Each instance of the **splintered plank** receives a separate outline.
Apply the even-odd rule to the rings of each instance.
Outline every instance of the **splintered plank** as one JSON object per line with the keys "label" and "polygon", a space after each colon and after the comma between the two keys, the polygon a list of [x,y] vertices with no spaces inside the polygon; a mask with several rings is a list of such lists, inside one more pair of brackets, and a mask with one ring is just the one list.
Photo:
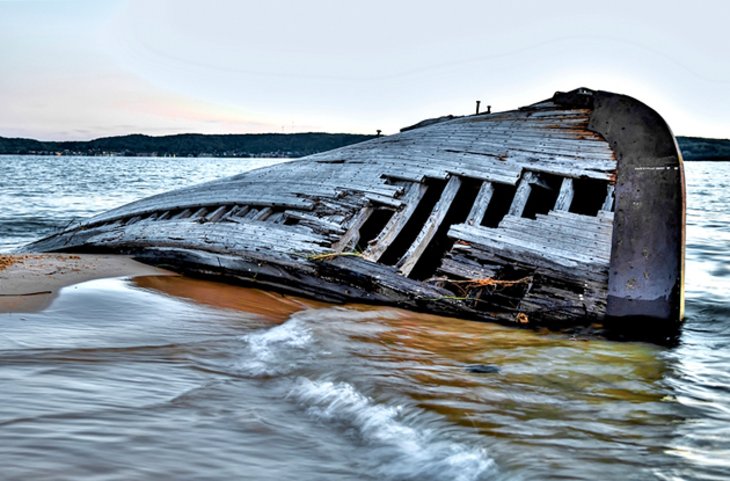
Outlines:
{"label": "splintered plank", "polygon": [[430,215],[415,240],[398,263],[397,267],[404,276],[408,276],[415,266],[438,230],[461,186],[461,181],[459,177],[454,176],[449,179],[439,200],[434,207]]}

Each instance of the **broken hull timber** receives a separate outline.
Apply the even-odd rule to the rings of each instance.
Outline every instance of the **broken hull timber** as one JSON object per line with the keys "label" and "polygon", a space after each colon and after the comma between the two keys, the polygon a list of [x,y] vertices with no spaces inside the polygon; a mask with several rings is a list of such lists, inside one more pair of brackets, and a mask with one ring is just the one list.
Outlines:
{"label": "broken hull timber", "polygon": [[268,287],[330,301],[363,301],[489,320],[534,324],[579,324],[616,319],[628,326],[676,325],[683,315],[684,189],[682,159],[670,129],[658,114],[634,98],[605,92],[578,89],[517,110],[452,118],[316,155],[144,199],[91,218],[24,247],[25,251],[108,252],[130,254],[141,260],[191,274]]}

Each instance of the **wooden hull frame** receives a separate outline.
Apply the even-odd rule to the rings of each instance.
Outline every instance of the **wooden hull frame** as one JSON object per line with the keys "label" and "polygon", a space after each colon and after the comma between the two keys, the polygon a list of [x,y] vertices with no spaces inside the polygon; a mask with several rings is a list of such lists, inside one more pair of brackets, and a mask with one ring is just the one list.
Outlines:
{"label": "wooden hull frame", "polygon": [[657,113],[639,101],[623,95],[581,88],[514,111],[458,117],[445,117],[415,129],[138,201],[74,225],[25,247],[25,251],[60,252],[110,252],[130,254],[143,261],[187,273],[272,288],[334,302],[356,301],[388,304],[446,314],[528,325],[578,325],[615,320],[626,330],[678,326],[683,314],[685,194],[682,158],[670,128]]}

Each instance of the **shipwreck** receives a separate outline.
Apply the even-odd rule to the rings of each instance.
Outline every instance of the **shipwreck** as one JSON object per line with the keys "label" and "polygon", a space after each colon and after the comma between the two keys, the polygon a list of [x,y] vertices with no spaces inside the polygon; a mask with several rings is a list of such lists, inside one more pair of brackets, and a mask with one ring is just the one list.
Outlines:
{"label": "shipwreck", "polygon": [[142,261],[194,275],[210,276],[335,302],[353,301],[388,304],[450,315],[529,325],[578,325],[615,320],[627,326],[678,325],[683,312],[684,188],[682,159],[670,128],[654,110],[628,96],[580,88],[516,110],[428,120],[395,134],[227,178],[150,197],[85,220],[24,247],[25,252],[108,252],[129,254]]}

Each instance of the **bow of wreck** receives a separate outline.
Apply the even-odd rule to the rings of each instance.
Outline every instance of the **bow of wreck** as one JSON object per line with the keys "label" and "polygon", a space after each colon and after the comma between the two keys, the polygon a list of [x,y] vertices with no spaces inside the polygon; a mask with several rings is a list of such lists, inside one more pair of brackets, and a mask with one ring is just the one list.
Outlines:
{"label": "bow of wreck", "polygon": [[118,252],[188,273],[259,285],[331,301],[366,301],[483,319],[532,324],[581,324],[612,319],[638,325],[658,322],[675,326],[683,316],[684,186],[681,156],[669,127],[657,113],[631,97],[581,88],[517,110],[450,118],[317,155],[144,199],[89,219],[27,246],[28,251]]}

